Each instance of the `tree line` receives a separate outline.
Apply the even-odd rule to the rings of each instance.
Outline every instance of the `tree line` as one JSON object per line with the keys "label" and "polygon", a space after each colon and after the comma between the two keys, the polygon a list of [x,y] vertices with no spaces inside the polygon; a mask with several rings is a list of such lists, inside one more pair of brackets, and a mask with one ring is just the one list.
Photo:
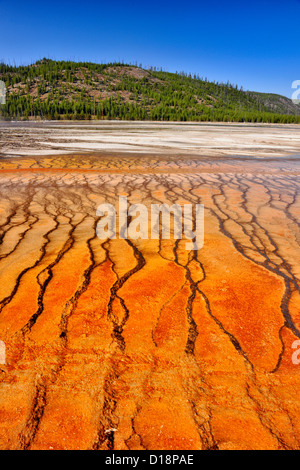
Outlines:
{"label": "tree line", "polygon": [[0,63],[0,79],[3,80],[8,90],[6,104],[1,106],[0,113],[3,119],[87,119],[151,120],[156,121],[201,121],[236,122],[300,123],[300,114],[289,114],[275,113],[260,100],[236,85],[229,83],[208,82],[207,78],[180,73],[170,73],[150,67],[146,71],[134,65],[119,63],[98,64],[86,62],[56,61],[44,59],[31,65],[25,66],[12,66]]}

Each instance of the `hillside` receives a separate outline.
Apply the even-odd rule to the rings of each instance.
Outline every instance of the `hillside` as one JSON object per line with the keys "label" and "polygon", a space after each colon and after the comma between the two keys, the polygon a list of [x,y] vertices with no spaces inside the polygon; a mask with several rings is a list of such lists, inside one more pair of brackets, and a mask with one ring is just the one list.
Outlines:
{"label": "hillside", "polygon": [[0,106],[0,115],[6,119],[112,119],[135,120],[200,121],[218,121],[300,123],[300,107],[284,96],[244,91],[229,83],[212,83],[198,76],[193,76],[182,73],[169,73],[152,69],[146,70],[140,67],[118,63],[105,64],[65,62],[44,59],[31,65],[15,67],[0,63],[0,80],[4,81],[7,89],[6,105]]}
{"label": "hillside", "polygon": [[300,107],[293,103],[293,101],[287,97],[276,94],[272,94],[255,92],[250,92],[250,96],[254,98],[260,103],[261,103],[272,112],[283,114],[288,114],[299,115],[300,111]]}

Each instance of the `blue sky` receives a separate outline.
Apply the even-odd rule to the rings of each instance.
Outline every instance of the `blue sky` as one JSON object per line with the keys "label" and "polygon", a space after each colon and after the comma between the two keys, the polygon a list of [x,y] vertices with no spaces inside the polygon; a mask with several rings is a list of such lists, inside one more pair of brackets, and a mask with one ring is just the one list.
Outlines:
{"label": "blue sky", "polygon": [[133,0],[81,1],[74,0],[70,2],[56,0],[45,3],[41,1],[0,1],[1,28],[0,59],[12,64],[27,64],[44,57],[59,59],[84,60],[100,62],[120,60],[158,66],[169,71],[183,70],[218,81],[228,81],[241,85],[246,89],[259,91],[280,93],[290,97],[292,92],[291,83],[300,78],[300,43],[299,39],[300,11],[300,0],[220,1],[164,1],[150,0],[146,2]]}

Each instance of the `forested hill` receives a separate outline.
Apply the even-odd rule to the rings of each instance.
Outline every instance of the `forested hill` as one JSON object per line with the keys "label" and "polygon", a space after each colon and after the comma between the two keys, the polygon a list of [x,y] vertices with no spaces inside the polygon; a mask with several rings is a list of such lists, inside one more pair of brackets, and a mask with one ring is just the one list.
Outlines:
{"label": "forested hill", "polygon": [[248,92],[233,84],[210,82],[203,77],[187,75],[183,73],[170,73],[152,68],[146,70],[137,66],[114,63],[109,64],[79,63],[44,59],[31,65],[15,67],[0,63],[0,80],[4,81],[7,89],[6,104],[0,106],[1,119],[108,119],[141,120],[194,121],[224,121],[251,122],[300,123],[300,107],[287,98],[277,95]]}

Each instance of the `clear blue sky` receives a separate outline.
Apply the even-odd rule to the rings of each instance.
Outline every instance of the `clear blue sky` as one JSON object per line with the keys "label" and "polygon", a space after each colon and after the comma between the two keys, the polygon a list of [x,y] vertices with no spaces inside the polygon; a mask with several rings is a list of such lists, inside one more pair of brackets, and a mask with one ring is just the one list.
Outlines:
{"label": "clear blue sky", "polygon": [[161,67],[169,71],[181,70],[206,76],[211,80],[226,81],[243,85],[244,89],[280,93],[291,97],[291,82],[300,78],[300,0],[288,0],[216,1],[212,0],[202,1],[127,0],[87,1],[40,1],[0,0],[1,29],[0,60],[13,64],[27,64],[43,57],[101,62],[118,60],[128,62],[136,62]]}

